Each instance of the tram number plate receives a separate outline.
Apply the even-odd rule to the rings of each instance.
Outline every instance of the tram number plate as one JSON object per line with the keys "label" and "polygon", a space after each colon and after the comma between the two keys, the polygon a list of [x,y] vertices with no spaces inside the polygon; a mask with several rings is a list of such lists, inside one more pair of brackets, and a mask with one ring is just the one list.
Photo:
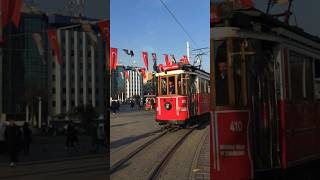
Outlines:
{"label": "tram number plate", "polygon": [[242,132],[243,130],[243,122],[241,121],[231,121],[230,126],[230,130],[233,132]]}

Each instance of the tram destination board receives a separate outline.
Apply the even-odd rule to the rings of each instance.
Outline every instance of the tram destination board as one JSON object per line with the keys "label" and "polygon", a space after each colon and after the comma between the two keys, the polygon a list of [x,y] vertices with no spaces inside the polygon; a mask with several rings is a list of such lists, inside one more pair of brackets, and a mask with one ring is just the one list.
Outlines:
{"label": "tram destination board", "polygon": [[[249,112],[245,110],[226,110],[224,111],[215,111],[212,115],[212,123],[213,131],[212,136],[213,146],[212,153],[213,153],[212,176],[217,179],[222,179],[219,177],[227,177],[231,179],[237,178],[250,179],[252,176],[252,164],[250,158],[248,139]],[[229,172],[232,168],[232,173]]]}

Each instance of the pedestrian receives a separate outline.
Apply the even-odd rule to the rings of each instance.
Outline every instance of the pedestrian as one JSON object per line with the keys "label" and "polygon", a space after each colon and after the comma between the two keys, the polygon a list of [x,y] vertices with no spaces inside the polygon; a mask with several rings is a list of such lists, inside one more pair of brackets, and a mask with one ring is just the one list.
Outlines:
{"label": "pedestrian", "polygon": [[120,110],[120,102],[121,101],[117,100],[117,111],[119,114]]}
{"label": "pedestrian", "polygon": [[16,162],[18,161],[18,152],[19,144],[21,141],[21,133],[20,128],[16,125],[14,120],[12,119],[9,120],[9,124],[6,128],[6,132],[5,135],[8,147],[8,150],[10,154],[10,162],[9,166],[12,167],[14,167]]}
{"label": "pedestrian", "polygon": [[113,100],[111,103],[111,108],[114,115],[116,112],[116,110],[117,106],[116,108],[117,105],[115,101]]}
{"label": "pedestrian", "polygon": [[30,149],[30,145],[32,141],[32,132],[30,128],[29,127],[29,123],[27,122],[25,122],[23,126],[23,147],[24,155],[29,155]]}
{"label": "pedestrian", "polygon": [[102,145],[104,146],[105,144],[105,140],[106,136],[103,126],[99,125],[101,126],[98,126],[97,133],[97,139],[96,152],[99,152],[100,148],[101,144]]}
{"label": "pedestrian", "polygon": [[134,107],[134,103],[131,99],[130,104],[132,110]]}
{"label": "pedestrian", "polygon": [[70,121],[67,126],[66,133],[66,146],[68,150],[69,150],[69,149],[74,147],[74,126],[72,121]]}
{"label": "pedestrian", "polygon": [[4,153],[6,150],[6,141],[5,136],[6,128],[6,124],[4,120],[0,119],[0,154]]}

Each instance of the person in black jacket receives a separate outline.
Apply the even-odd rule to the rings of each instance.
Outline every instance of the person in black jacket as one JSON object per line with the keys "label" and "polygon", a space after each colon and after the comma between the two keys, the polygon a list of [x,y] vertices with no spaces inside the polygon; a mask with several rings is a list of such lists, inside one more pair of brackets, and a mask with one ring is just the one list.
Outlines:
{"label": "person in black jacket", "polygon": [[8,147],[8,150],[10,154],[10,162],[9,166],[12,167],[13,167],[18,160],[18,152],[19,144],[21,141],[21,133],[20,128],[16,125],[14,120],[12,119],[9,120],[9,125],[7,126],[5,134]]}
{"label": "person in black jacket", "polygon": [[32,132],[30,128],[29,129],[29,125],[28,122],[25,122],[23,128],[23,150],[25,155],[29,155],[30,144],[32,140]]}

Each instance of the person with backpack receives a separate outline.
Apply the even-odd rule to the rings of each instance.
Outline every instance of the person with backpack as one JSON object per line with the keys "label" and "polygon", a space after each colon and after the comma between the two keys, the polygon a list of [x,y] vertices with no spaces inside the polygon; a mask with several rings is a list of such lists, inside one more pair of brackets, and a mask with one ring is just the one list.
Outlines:
{"label": "person with backpack", "polygon": [[9,121],[9,125],[6,128],[6,130],[5,135],[8,147],[8,149],[10,156],[10,162],[9,166],[12,167],[14,167],[16,162],[18,161],[18,158],[19,146],[21,142],[21,134],[22,134],[19,127],[16,124],[14,119],[10,119]]}

